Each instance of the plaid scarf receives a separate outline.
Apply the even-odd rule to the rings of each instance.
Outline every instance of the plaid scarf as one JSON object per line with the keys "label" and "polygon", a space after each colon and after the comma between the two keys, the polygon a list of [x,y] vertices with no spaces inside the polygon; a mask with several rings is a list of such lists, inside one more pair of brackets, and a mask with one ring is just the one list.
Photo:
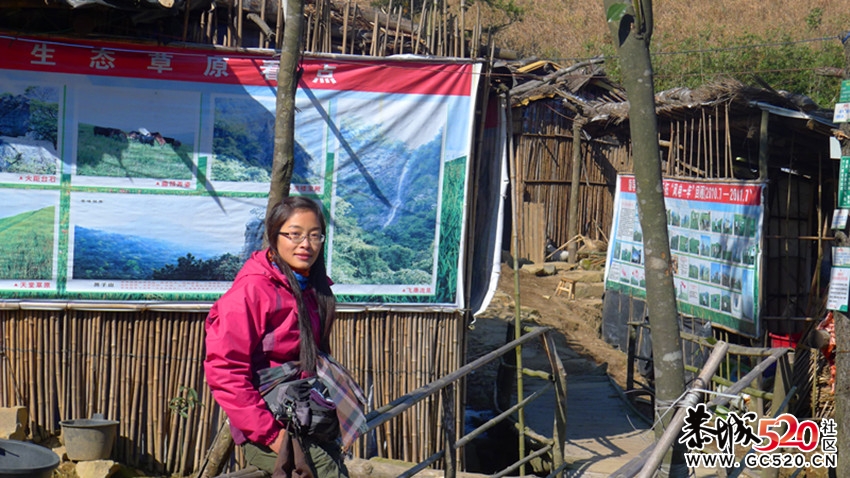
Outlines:
{"label": "plaid scarf", "polygon": [[366,403],[366,399],[363,392],[345,368],[329,355],[319,352],[317,363],[317,374],[320,380],[327,386],[330,397],[337,407],[343,451],[347,451],[357,438],[367,431],[366,420],[363,409]]}
{"label": "plaid scarf", "polygon": [[[367,431],[366,420],[363,410],[366,400],[363,392],[345,368],[329,355],[319,351],[317,359],[317,375],[320,381],[327,387],[329,396],[336,406],[337,414],[340,426],[340,438],[343,451],[347,451],[357,438]],[[288,362],[281,365],[261,370],[257,373],[259,393],[264,396],[276,387],[286,382],[302,378],[298,362]]]}

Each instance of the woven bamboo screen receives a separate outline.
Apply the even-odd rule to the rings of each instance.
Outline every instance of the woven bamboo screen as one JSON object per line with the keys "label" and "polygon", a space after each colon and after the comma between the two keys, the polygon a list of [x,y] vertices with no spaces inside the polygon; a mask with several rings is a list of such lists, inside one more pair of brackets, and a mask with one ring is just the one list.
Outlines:
{"label": "woven bamboo screen", "polygon": [[[117,442],[111,458],[131,466],[159,472],[189,474],[199,469],[223,417],[206,387],[202,365],[204,354],[204,313],[0,309],[0,324],[3,340],[0,350],[0,407],[24,406],[29,410],[31,435],[37,440],[60,433],[60,420],[87,418],[96,412],[120,422]],[[334,354],[372,397],[376,408],[461,366],[463,359],[462,313],[382,312],[341,313],[332,340]],[[372,440],[360,439],[356,455],[370,454],[416,462],[440,449],[442,432],[440,399],[437,395],[376,430]],[[200,404],[192,399],[196,392]]]}
{"label": "woven bamboo screen", "polygon": [[[570,190],[572,186],[572,157],[573,151],[572,120],[553,110],[546,102],[535,102],[523,108],[523,132],[515,138],[515,157],[518,164],[518,181],[523,203],[543,203],[545,235],[557,247],[571,239],[568,232]],[[607,239],[613,214],[613,203],[617,173],[632,172],[632,162],[629,146],[607,137],[581,141],[581,168],[578,210],[578,233],[593,240]],[[544,245],[522,244],[523,257],[530,257],[529,252]],[[522,231],[522,239],[532,239],[530,231]],[[520,224],[525,224],[525,217],[520,217]]]}

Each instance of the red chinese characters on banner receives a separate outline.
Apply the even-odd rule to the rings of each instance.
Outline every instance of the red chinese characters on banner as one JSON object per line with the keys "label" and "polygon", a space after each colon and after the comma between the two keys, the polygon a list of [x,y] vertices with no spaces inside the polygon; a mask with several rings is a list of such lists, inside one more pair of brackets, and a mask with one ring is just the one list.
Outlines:
{"label": "red chinese characters on banner", "polygon": [[[207,51],[97,42],[84,42],[64,43],[60,41],[18,37],[3,37],[10,42],[6,46],[3,67],[7,69],[60,73],[232,84],[275,87],[280,63],[270,55],[233,53],[226,55],[209,55]],[[473,65],[469,63],[441,64],[414,61],[408,62],[379,62],[353,59],[335,60],[308,58],[303,61],[304,70],[300,83],[300,88],[415,94],[431,94],[469,96],[471,92]],[[447,81],[447,73],[452,80]]]}
{"label": "red chinese characters on banner", "polygon": [[[711,183],[691,181],[670,180],[666,179],[663,182],[663,189],[665,198],[722,203],[741,205],[757,206],[761,204],[761,185],[720,183]],[[628,193],[636,193],[636,182],[634,176],[620,176],[620,190]]]}
{"label": "red chinese characters on banner", "polygon": [[52,283],[48,281],[22,281],[14,284],[14,288],[21,289],[29,289],[33,290],[48,289],[52,289]]}
{"label": "red chinese characters on banner", "polygon": [[18,177],[19,181],[30,183],[42,183],[55,184],[58,180],[56,176],[38,175],[27,175]]}

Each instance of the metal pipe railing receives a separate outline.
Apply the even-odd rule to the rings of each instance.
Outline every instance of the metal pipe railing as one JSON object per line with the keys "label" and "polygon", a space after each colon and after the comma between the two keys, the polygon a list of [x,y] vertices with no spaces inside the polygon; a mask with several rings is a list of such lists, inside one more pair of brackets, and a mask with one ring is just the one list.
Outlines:
{"label": "metal pipe railing", "polygon": [[[438,391],[453,387],[454,383],[470,373],[514,350],[535,338],[541,338],[547,346],[546,354],[555,354],[549,335],[553,329],[546,327],[527,328],[527,333],[449,374],[419,388],[367,414],[367,428],[369,432],[403,413],[419,402],[426,399]],[[550,373],[526,369],[521,369],[517,375],[524,373],[547,379],[548,383],[527,397],[520,398],[517,403],[495,417],[453,442],[451,437],[447,437],[445,447],[402,473],[399,477],[410,477],[442,459],[447,459],[445,478],[452,478],[456,476],[454,464],[454,451],[460,449],[471,442],[474,438],[523,409],[530,403],[540,398],[555,385],[563,371],[560,365],[560,358],[550,356],[550,362],[555,369]],[[504,476],[537,457],[562,449],[554,443],[556,439],[547,440],[542,448],[526,456],[522,453],[517,461],[493,476]],[[453,407],[443,406],[444,421],[453,422]],[[555,457],[557,470],[551,476],[555,476],[565,468],[560,460]],[[521,441],[530,432],[520,427]],[[557,404],[565,403],[566,397],[556,397]],[[562,387],[555,387],[556,395],[565,393]],[[558,437],[561,433],[555,432],[553,436]],[[556,406],[555,414],[560,413]]]}
{"label": "metal pipe railing", "polygon": [[538,337],[551,330],[550,328],[539,328],[489,353],[451,373],[405,395],[367,414],[367,427],[369,431],[397,416],[420,401],[435,393],[444,387],[460,379],[484,365],[513,350],[518,346]]}

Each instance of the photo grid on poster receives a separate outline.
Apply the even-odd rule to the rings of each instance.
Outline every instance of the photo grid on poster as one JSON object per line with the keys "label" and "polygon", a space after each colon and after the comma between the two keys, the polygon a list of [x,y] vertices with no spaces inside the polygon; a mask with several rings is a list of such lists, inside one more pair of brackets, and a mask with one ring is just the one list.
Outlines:
{"label": "photo grid on poster", "polygon": [[[758,272],[761,249],[761,225],[763,210],[758,204],[761,194],[757,187],[728,184],[722,186],[712,183],[707,186],[698,182],[665,180],[665,203],[667,211],[667,223],[675,294],[680,312],[708,319],[719,325],[753,335],[757,329],[758,311]],[[643,246],[635,192],[627,186],[621,189],[620,185],[633,185],[633,176],[621,176],[619,181],[606,276],[606,287],[622,291],[638,297],[645,297],[646,282],[645,278]]]}

